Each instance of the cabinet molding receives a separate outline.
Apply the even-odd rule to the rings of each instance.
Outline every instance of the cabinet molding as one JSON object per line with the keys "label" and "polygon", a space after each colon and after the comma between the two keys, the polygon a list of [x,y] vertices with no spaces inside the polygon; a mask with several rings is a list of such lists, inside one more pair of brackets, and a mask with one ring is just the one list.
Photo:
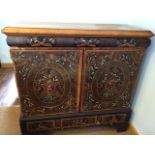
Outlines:
{"label": "cabinet molding", "polygon": [[29,47],[146,47],[150,44],[150,40],[146,38],[133,38],[135,37],[129,38],[118,38],[96,37],[63,37],[45,36],[27,36],[29,37],[21,36],[10,36],[7,38],[7,42],[9,46]]}

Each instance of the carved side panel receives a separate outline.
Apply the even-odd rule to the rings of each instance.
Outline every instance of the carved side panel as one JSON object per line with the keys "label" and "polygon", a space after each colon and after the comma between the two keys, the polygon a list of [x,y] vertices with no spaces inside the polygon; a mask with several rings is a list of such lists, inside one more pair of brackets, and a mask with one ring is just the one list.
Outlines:
{"label": "carved side panel", "polygon": [[138,73],[139,68],[143,57],[144,51],[143,49],[132,49],[124,49],[120,50],[89,50],[85,51],[84,60],[83,82],[83,86],[81,94],[82,95],[81,106],[81,111],[97,111],[115,109],[128,108],[131,106],[130,102],[132,93]]}
{"label": "carved side panel", "polygon": [[19,91],[21,103],[22,116],[27,117],[35,115],[55,114],[70,112],[75,112],[78,108],[78,83],[80,79],[78,77],[80,73],[81,51],[77,50],[59,50],[61,51],[48,50],[44,51],[38,50],[37,51],[33,50],[34,51],[12,51],[12,57],[14,61],[16,70],[16,75]]}

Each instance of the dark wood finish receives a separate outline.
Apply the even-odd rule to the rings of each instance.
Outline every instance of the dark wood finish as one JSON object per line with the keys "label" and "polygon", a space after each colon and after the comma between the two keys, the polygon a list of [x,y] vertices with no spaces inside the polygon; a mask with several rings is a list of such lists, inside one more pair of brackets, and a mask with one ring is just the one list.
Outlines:
{"label": "dark wood finish", "polygon": [[81,111],[100,111],[116,109],[128,108],[132,107],[130,102],[132,93],[138,73],[142,60],[144,53],[144,49],[142,48],[137,48],[139,49],[133,48],[128,48],[120,49],[116,48],[110,49],[103,49],[103,48],[98,50],[96,49],[86,50],[84,54],[83,79],[81,103]]}
{"label": "dark wood finish", "polygon": [[19,89],[22,104],[21,108],[23,117],[30,117],[34,115],[57,114],[72,112],[78,112],[79,106],[78,107],[79,102],[78,98],[80,93],[78,87],[81,79],[77,77],[81,74],[81,66],[81,54],[82,54],[80,50],[41,50],[37,49],[39,50],[34,50],[30,51],[26,50],[20,50],[20,52],[17,50],[12,50],[11,52],[13,61],[15,65],[16,71],[17,84]]}
{"label": "dark wood finish", "polygon": [[[129,111],[119,112],[110,112],[110,111],[106,113],[80,113],[76,115],[76,114],[65,115],[53,116],[55,117],[50,116],[46,117],[42,117],[27,119],[21,119],[20,124],[22,130],[22,134],[45,134],[52,131],[53,132],[58,130],[62,130],[70,128],[75,128],[84,127],[82,128],[88,127],[99,126],[103,125],[103,126],[107,125],[111,126],[115,126],[115,127],[118,132],[124,131],[126,131],[122,129],[127,129],[128,125],[129,117],[130,119],[130,113],[132,113],[128,110]],[[121,126],[118,125],[120,124]]]}
{"label": "dark wood finish", "polygon": [[109,38],[83,37],[62,37],[44,36],[28,36],[30,37],[24,36],[10,36],[7,38],[7,42],[9,46],[28,47],[146,47],[149,45],[150,41],[146,38]]}
{"label": "dark wood finish", "polygon": [[123,131],[127,129],[131,113],[132,100],[140,68],[146,48],[150,45],[150,37],[153,36],[152,32],[127,26],[115,25],[64,25],[51,25],[47,24],[45,27],[41,26],[17,27],[8,27],[3,30],[4,33],[8,35],[7,40],[8,45],[11,46],[11,55],[14,62],[17,82],[21,103],[21,119],[20,117],[21,130],[23,134],[37,134],[49,131],[61,130],[69,128],[86,127],[102,125],[107,125],[114,126],[117,131]]}

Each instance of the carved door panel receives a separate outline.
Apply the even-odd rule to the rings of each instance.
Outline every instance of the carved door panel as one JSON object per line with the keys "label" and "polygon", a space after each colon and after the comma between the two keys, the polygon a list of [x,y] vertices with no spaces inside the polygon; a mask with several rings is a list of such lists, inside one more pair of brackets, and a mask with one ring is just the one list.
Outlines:
{"label": "carved door panel", "polygon": [[83,81],[82,87],[81,98],[81,111],[99,111],[116,109],[129,108],[131,104],[130,104],[132,93],[138,73],[139,68],[143,57],[144,51],[144,49],[133,49],[126,48],[122,49],[110,49],[90,50],[86,50],[84,53],[84,66],[83,77],[82,81]]}
{"label": "carved door panel", "polygon": [[81,66],[81,61],[82,51],[78,50],[73,50],[68,49],[64,50],[12,50],[11,52],[14,62],[16,69],[16,75],[18,88],[20,96],[21,104],[22,115],[25,117],[36,115],[54,114],[58,114],[72,112],[77,112],[79,109],[79,96],[80,90],[78,87],[80,82]]}

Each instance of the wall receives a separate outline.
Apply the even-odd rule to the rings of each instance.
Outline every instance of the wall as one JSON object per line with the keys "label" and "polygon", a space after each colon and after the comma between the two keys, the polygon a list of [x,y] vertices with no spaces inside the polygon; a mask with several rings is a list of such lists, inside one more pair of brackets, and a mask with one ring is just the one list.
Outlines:
{"label": "wall", "polygon": [[[152,30],[155,34],[155,17],[153,17],[154,13],[154,5],[153,0],[127,0],[129,1],[121,0],[114,1],[110,0],[106,1],[102,0],[63,0],[65,1],[57,0],[46,0],[42,1],[34,0],[28,0],[24,1],[18,0],[11,1],[7,0],[1,0],[1,4],[0,15],[0,28],[4,27],[5,25],[9,25],[10,22],[19,21],[47,21],[56,22],[95,23],[111,23],[128,24]],[[148,48],[146,57],[143,64],[140,79],[137,88],[136,94],[133,101],[133,113],[132,122],[139,132],[141,134],[155,134],[155,97],[154,93],[155,83],[155,60],[154,62],[155,54],[155,37],[152,40],[152,45]],[[5,36],[0,34],[0,59],[5,63],[10,63],[11,61],[8,50],[8,46],[6,45]]]}
{"label": "wall", "polygon": [[[4,34],[0,34],[0,59],[1,63],[12,63],[9,52],[9,48],[6,43],[6,36]],[[0,25],[0,30],[8,24],[8,22],[3,20],[1,20]]]}
{"label": "wall", "polygon": [[[155,134],[155,92],[154,87],[155,89],[155,66],[154,68],[155,62],[155,38],[152,38],[152,45],[148,48],[147,52],[141,71],[140,79],[137,87],[136,94],[133,101],[133,113],[132,122],[140,134]],[[155,32],[155,28],[151,30]]]}

